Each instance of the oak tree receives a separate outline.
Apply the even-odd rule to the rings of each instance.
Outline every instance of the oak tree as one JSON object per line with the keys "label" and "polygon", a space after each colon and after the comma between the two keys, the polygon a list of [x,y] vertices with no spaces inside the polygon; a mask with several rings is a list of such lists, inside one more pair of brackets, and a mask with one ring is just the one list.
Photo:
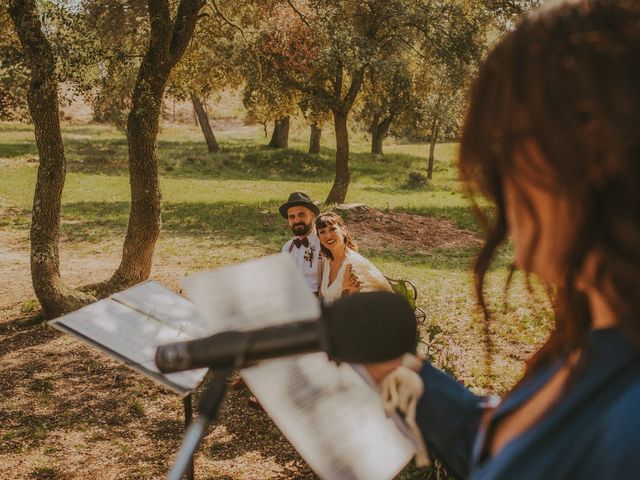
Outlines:
{"label": "oak tree", "polygon": [[157,137],[165,90],[171,71],[183,55],[193,35],[200,10],[204,4],[204,0],[180,0],[172,17],[170,0],[148,0],[149,34],[148,43],[139,67],[131,101],[131,109],[127,118],[127,131],[131,196],[129,220],[120,264],[111,278],[99,286],[99,291],[116,291],[136,284],[150,276],[153,255],[161,224],[161,197],[157,151]]}
{"label": "oak tree", "polygon": [[66,161],[59,120],[58,77],[56,71],[56,59],[49,41],[45,35],[35,0],[11,0],[8,9],[16,33],[20,41],[24,61],[30,71],[30,81],[27,96],[27,100],[30,116],[34,126],[39,163],[35,189],[30,233],[31,251],[30,257],[32,282],[36,295],[42,306],[45,317],[52,318],[74,310],[94,299],[90,295],[69,288],[63,284],[60,277],[59,248],[61,199],[66,173]]}

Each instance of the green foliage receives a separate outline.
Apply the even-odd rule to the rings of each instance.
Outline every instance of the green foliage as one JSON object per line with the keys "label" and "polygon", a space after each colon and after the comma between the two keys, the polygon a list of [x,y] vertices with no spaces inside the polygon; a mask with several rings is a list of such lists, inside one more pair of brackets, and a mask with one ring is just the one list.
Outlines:
{"label": "green foliage", "polygon": [[414,312],[417,307],[416,303],[417,299],[417,293],[414,286],[407,280],[399,279],[394,279],[386,277],[392,288],[393,292],[404,297],[408,302]]}
{"label": "green foliage", "polygon": [[58,478],[61,478],[57,469],[52,467],[45,466],[41,466],[34,469],[32,473],[32,478],[39,480],[54,480]]}
{"label": "green foliage", "polygon": [[124,132],[126,129],[127,115],[131,108],[131,94],[136,77],[136,69],[137,65],[133,62],[108,62],[104,76],[100,77],[96,90],[90,94],[89,98],[93,108],[93,117],[96,122],[111,123]]}
{"label": "green foliage", "polygon": [[490,0],[486,2],[486,6],[494,17],[494,23],[498,28],[506,29],[513,25],[513,22],[517,20],[518,17],[535,8],[543,4],[545,0]]}
{"label": "green foliage", "polygon": [[20,308],[20,313],[23,314],[28,314],[33,313],[38,310],[40,306],[39,302],[35,299],[28,299],[23,302]]}
{"label": "green foliage", "polygon": [[133,398],[130,403],[128,410],[131,415],[135,417],[142,417],[146,416],[146,412],[144,404],[139,398]]}
{"label": "green foliage", "polygon": [[405,183],[405,188],[410,189],[423,189],[427,188],[429,184],[426,175],[421,172],[417,172],[409,172],[406,184]]}
{"label": "green foliage", "polygon": [[131,97],[142,55],[148,42],[149,26],[146,6],[141,2],[123,2],[116,0],[86,0],[79,4],[73,14],[74,21],[62,32],[73,39],[74,55],[69,58],[76,59],[70,64],[71,78],[77,92],[81,93],[92,105],[95,121],[113,123],[124,132],[127,116],[131,106]]}
{"label": "green foliage", "polygon": [[170,81],[167,87],[167,94],[181,100],[188,100],[192,94],[203,100],[208,99],[225,88],[237,88],[242,82],[237,57],[240,50],[237,43],[240,39],[237,31],[230,25],[222,21],[218,14],[214,11],[205,11],[200,17],[193,38],[180,62],[172,70]]}
{"label": "green foliage", "polygon": [[28,109],[26,100],[29,78],[29,72],[23,60],[20,44],[11,24],[4,2],[0,2],[0,27],[4,33],[0,37],[0,118],[7,120],[26,120],[28,116]]}

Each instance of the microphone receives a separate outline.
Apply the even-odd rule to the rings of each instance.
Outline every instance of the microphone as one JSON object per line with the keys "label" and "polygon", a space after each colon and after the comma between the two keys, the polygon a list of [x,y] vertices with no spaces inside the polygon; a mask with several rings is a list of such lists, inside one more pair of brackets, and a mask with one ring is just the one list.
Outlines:
{"label": "microphone", "polygon": [[415,352],[417,336],[417,325],[414,313],[406,299],[400,295],[388,292],[369,292],[343,297],[330,306],[322,308],[322,313],[319,319],[301,321],[246,331],[226,331],[204,338],[159,346],[156,351],[155,360],[160,372],[167,373],[206,367],[211,368],[233,367],[240,368],[265,359],[320,351],[326,352],[330,360],[337,362],[360,363],[376,363],[394,359],[408,352]]}

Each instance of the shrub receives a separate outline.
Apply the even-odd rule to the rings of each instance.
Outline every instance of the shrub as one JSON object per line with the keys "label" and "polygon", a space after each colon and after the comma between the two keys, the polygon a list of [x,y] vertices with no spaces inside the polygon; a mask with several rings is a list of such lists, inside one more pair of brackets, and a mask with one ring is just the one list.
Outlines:
{"label": "shrub", "polygon": [[413,171],[408,174],[407,180],[403,188],[410,189],[425,189],[429,187],[429,182],[427,178],[424,174],[420,172]]}

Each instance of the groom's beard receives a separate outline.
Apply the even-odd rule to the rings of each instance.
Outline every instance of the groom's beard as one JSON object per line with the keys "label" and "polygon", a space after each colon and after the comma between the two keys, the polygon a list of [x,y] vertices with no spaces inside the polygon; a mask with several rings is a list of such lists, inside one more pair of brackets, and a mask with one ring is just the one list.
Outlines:
{"label": "groom's beard", "polygon": [[301,222],[294,224],[291,228],[292,232],[297,236],[303,236],[310,232],[311,228],[311,224],[305,224]]}

